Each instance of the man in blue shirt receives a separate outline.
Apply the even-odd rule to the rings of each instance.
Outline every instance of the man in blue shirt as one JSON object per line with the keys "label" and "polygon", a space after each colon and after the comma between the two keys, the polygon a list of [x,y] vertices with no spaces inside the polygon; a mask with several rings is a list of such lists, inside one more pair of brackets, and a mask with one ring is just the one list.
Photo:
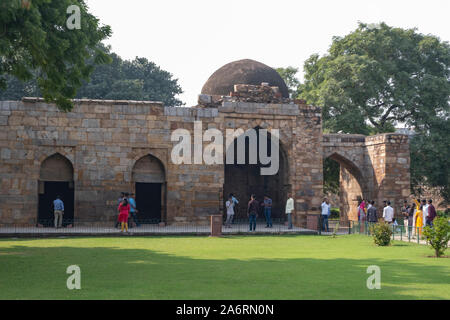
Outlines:
{"label": "man in blue shirt", "polygon": [[264,206],[264,214],[266,221],[266,228],[272,228],[271,212],[272,204],[272,200],[268,195],[264,195],[264,200],[262,204],[260,205]]}
{"label": "man in blue shirt", "polygon": [[53,201],[54,213],[54,224],[55,228],[61,228],[62,226],[62,220],[64,212],[64,204],[59,195],[55,198],[57,199]]}
{"label": "man in blue shirt", "polygon": [[130,206],[130,213],[136,225],[136,227],[139,227],[141,225],[138,223],[137,216],[138,215],[136,215],[138,211],[136,208],[136,203],[134,197],[133,199],[134,193],[131,193],[129,197],[128,198],[128,202]]}

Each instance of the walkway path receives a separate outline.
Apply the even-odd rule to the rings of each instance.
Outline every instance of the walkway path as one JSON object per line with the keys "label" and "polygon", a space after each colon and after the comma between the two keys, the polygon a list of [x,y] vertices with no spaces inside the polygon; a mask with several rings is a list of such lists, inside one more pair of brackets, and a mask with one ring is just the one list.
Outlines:
{"label": "walkway path", "polygon": [[[86,226],[76,226],[72,228],[61,228],[57,229],[49,227],[42,227],[40,228],[32,226],[12,226],[0,227],[0,237],[21,236],[33,237],[48,236],[69,236],[92,235],[120,235],[121,231],[112,227],[103,225],[88,225]],[[176,225],[160,226],[156,224],[142,225],[136,228],[129,228],[129,235],[210,235],[210,225],[203,226],[191,225]],[[283,224],[274,224],[272,228],[266,228],[263,224],[257,225],[255,232],[248,232],[248,224],[235,224],[230,228],[222,228],[223,235],[232,234],[317,234],[317,231],[296,227],[289,229]]]}

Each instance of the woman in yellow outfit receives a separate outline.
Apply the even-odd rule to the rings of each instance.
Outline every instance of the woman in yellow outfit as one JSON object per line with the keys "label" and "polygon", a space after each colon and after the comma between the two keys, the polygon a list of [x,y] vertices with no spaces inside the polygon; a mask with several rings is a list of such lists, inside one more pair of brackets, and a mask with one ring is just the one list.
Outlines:
{"label": "woman in yellow outfit", "polygon": [[417,230],[418,228],[419,236],[420,237],[422,233],[423,221],[423,214],[421,209],[421,205],[419,201],[415,199],[414,200],[414,201],[416,205],[416,211],[414,216],[415,224],[415,233],[417,233]]}

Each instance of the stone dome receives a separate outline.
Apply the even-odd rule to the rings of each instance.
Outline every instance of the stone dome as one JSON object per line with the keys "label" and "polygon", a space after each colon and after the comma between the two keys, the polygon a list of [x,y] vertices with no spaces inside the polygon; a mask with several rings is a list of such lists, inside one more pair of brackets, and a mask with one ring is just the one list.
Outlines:
{"label": "stone dome", "polygon": [[289,98],[289,91],[284,81],[276,70],[262,63],[249,59],[245,59],[232,62],[225,65],[220,68],[211,75],[204,85],[201,92],[202,94],[215,95],[221,95],[228,96],[233,90],[235,84],[261,85],[261,83],[265,82],[269,84],[269,86],[278,86],[283,97]]}

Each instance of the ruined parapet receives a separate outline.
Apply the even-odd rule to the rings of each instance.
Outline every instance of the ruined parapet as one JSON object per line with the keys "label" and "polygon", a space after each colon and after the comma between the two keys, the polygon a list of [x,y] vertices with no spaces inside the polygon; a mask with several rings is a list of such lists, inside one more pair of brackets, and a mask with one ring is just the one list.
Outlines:
{"label": "ruined parapet", "polygon": [[235,84],[232,92],[230,92],[228,96],[201,94],[198,97],[198,107],[212,107],[217,108],[224,102],[251,102],[256,103],[279,104],[290,104],[294,103],[299,104],[307,104],[304,100],[285,98],[282,94],[277,86],[271,86],[267,83],[261,83],[261,85]]}

